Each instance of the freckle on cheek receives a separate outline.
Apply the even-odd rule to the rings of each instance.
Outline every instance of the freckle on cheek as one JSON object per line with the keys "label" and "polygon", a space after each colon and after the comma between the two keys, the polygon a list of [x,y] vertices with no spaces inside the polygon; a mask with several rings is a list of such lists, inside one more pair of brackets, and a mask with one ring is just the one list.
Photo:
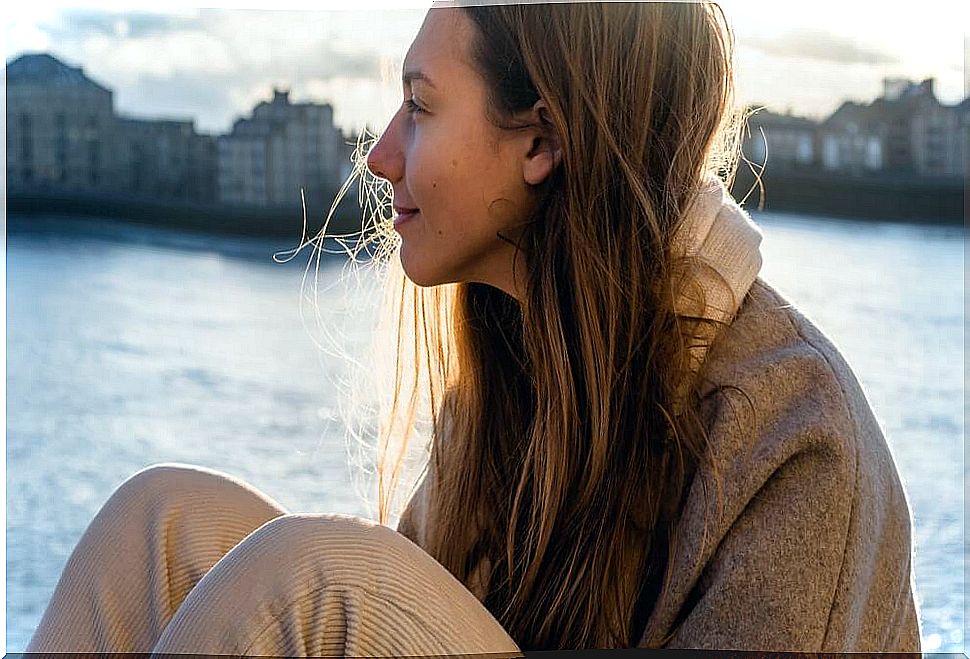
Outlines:
{"label": "freckle on cheek", "polygon": [[458,162],[456,161],[458,160],[454,159],[451,162],[451,163],[453,167],[457,167]]}

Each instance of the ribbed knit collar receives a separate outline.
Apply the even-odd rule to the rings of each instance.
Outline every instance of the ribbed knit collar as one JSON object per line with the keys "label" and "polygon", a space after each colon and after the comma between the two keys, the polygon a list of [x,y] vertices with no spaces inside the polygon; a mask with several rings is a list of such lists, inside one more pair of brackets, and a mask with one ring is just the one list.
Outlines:
{"label": "ribbed knit collar", "polygon": [[707,304],[703,310],[697,309],[699,301],[691,295],[688,285],[679,294],[676,306],[678,313],[696,315],[730,323],[744,297],[756,278],[762,265],[760,246],[763,236],[761,230],[733,198],[720,178],[712,176],[707,178],[695,200],[686,213],[686,217],[673,241],[674,253],[698,258],[725,279],[727,285],[703,267],[694,268],[689,274],[704,288]]}
{"label": "ribbed knit collar", "polygon": [[[734,199],[721,180],[713,176],[705,180],[697,197],[689,208],[672,244],[673,254],[695,257],[701,264],[693,263],[686,273],[673,284],[676,292],[675,309],[679,316],[701,317],[730,324],[763,265],[760,247],[763,235],[760,229]],[[673,404],[675,414],[679,412],[688,385],[700,369],[710,347],[716,339],[721,326],[694,326],[690,324],[684,329],[690,332],[684,335],[689,345],[690,374],[679,386]],[[703,289],[705,300],[703,309],[696,293],[698,286]]]}

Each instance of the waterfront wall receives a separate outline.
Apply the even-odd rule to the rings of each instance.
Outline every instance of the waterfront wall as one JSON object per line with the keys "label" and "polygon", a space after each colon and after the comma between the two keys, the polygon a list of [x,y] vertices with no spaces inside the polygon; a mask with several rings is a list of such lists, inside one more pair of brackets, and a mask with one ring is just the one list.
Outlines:
{"label": "waterfront wall", "polygon": [[[747,211],[795,212],[837,218],[867,219],[928,224],[963,224],[970,213],[965,179],[942,179],[833,176],[814,172],[778,172],[758,178],[745,166],[737,174],[731,192]],[[74,216],[94,216],[180,229],[231,234],[299,238],[304,230],[304,212],[302,206],[266,207],[190,202],[102,192],[57,192],[38,190],[30,192],[20,191],[7,195],[7,215],[26,217],[37,214],[52,214]],[[347,194],[337,208],[326,234],[353,234],[361,229],[361,211],[355,194]],[[308,237],[316,235],[322,228],[329,206],[307,206],[305,231]]]}
{"label": "waterfront wall", "polygon": [[776,172],[762,175],[760,183],[749,167],[743,166],[739,171],[732,187],[732,194],[746,209],[785,212],[797,212],[837,218],[871,219],[931,224],[963,224],[968,213],[965,179],[956,177],[935,179],[922,177],[852,176],[825,174],[812,171],[794,171]]}

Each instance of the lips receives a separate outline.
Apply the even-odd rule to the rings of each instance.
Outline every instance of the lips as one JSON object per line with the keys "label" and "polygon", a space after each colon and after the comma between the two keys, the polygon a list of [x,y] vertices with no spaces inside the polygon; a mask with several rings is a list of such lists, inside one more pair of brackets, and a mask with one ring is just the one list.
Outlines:
{"label": "lips", "polygon": [[400,209],[396,206],[395,209],[396,213],[393,220],[393,224],[395,228],[399,227],[403,223],[417,216],[419,212],[418,209]]}

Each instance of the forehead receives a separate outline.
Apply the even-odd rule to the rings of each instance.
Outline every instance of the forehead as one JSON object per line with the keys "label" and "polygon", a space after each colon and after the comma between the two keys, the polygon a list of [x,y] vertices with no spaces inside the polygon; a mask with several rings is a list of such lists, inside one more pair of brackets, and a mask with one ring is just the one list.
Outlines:
{"label": "forehead", "polygon": [[440,81],[460,76],[462,69],[467,68],[466,45],[473,35],[474,25],[461,9],[452,7],[440,7],[429,10],[421,27],[410,47],[404,61],[404,71],[418,69],[430,77],[438,87]]}

